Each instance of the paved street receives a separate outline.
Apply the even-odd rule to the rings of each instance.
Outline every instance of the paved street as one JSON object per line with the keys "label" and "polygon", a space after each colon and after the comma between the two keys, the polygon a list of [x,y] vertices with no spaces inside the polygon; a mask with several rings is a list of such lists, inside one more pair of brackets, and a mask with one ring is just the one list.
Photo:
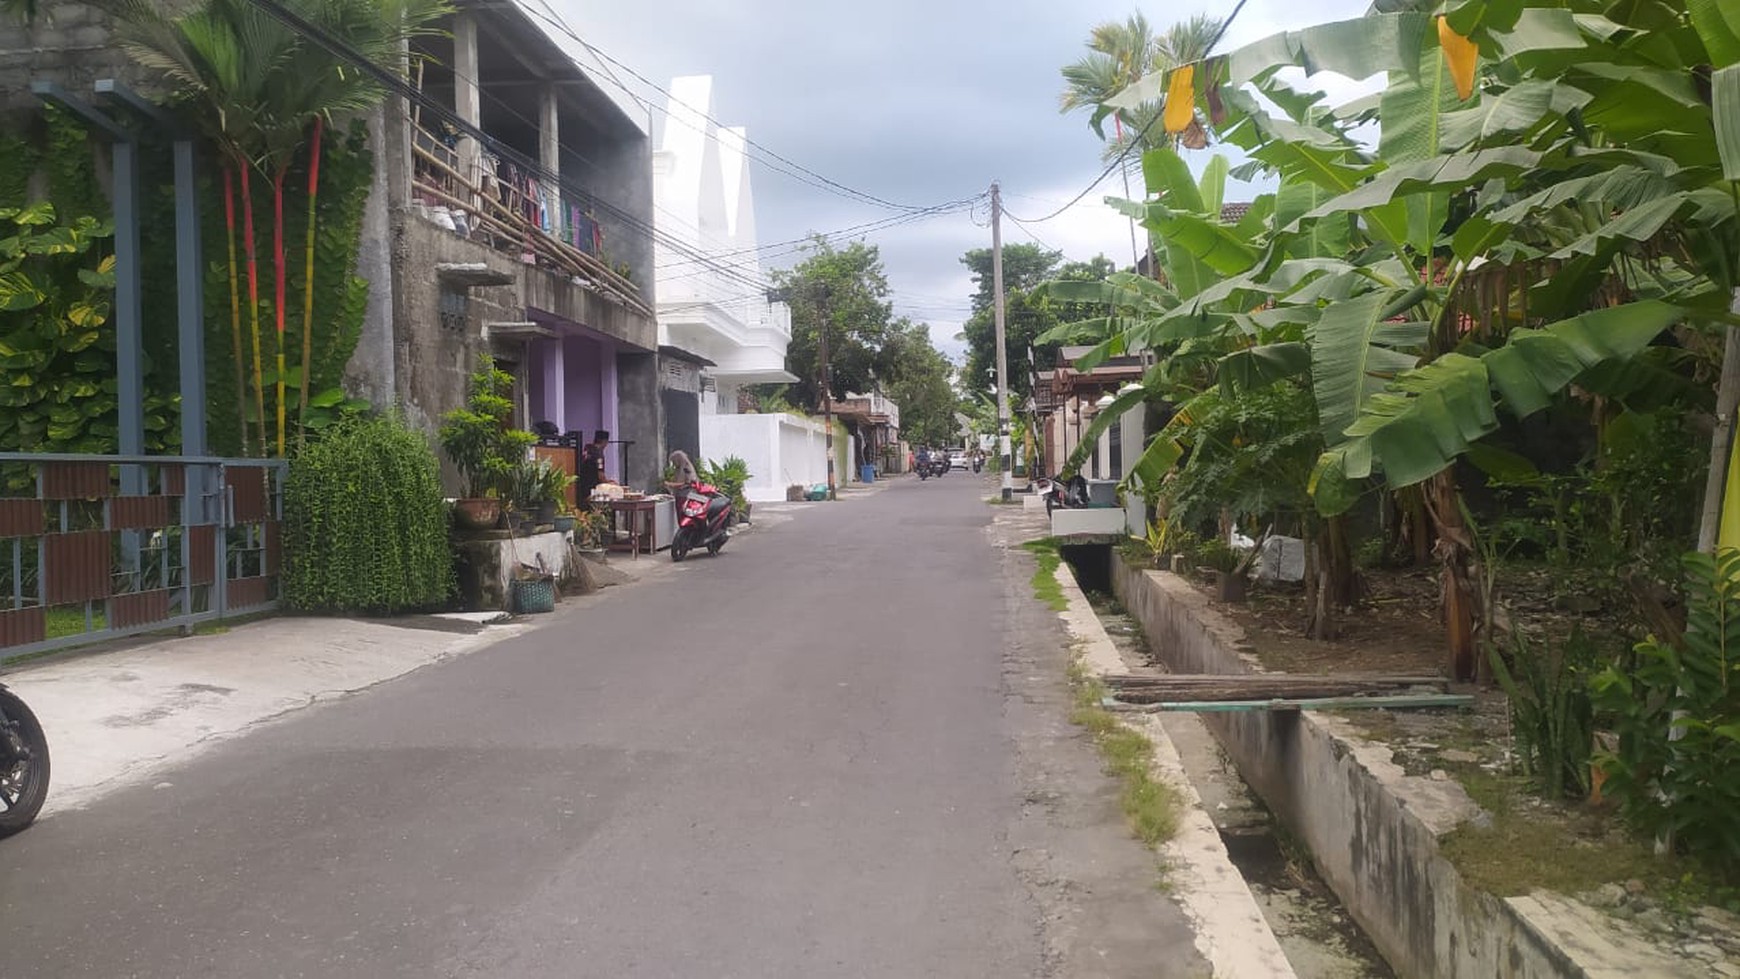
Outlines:
{"label": "paved street", "polygon": [[988,482],[958,473],[937,482],[903,481],[829,505],[795,506],[710,559],[702,555],[641,582],[567,604],[533,631],[255,729],[151,780],[50,818],[0,847],[0,977],[145,976],[873,977],[1178,976],[1202,974],[1182,915],[1157,887],[1154,857],[1129,838],[1091,747],[1069,723],[1062,632],[1054,616],[1029,598],[1029,558],[994,546]]}

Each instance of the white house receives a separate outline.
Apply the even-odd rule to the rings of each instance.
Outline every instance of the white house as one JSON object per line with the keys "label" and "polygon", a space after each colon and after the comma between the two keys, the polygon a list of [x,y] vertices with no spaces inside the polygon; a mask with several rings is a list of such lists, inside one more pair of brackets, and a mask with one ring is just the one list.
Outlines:
{"label": "white house", "polygon": [[790,307],[768,300],[758,246],[747,136],[744,128],[719,126],[714,115],[711,76],[684,76],[671,82],[669,107],[658,130],[653,158],[655,221],[660,233],[655,255],[658,334],[663,366],[661,381],[667,445],[710,460],[737,454],[747,460],[754,475],[747,490],[752,500],[784,499],[786,486],[825,480],[825,432],[819,423],[794,416],[739,414],[739,392],[752,385],[796,381],[784,366],[791,331]]}

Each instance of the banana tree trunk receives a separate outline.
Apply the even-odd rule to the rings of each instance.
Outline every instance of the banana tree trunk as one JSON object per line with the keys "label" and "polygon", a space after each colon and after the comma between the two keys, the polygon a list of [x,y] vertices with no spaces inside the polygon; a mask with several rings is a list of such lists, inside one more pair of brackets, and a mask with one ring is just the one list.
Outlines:
{"label": "banana tree trunk", "polygon": [[226,160],[222,168],[227,247],[227,267],[230,303],[232,349],[235,371],[235,389],[240,427],[240,445],[244,451],[248,441],[248,417],[246,391],[247,387],[245,360],[242,340],[236,245],[235,187],[231,161]]}
{"label": "banana tree trunk", "polygon": [[1452,470],[1445,470],[1423,484],[1425,504],[1436,532],[1434,551],[1440,562],[1441,612],[1446,634],[1449,674],[1453,680],[1476,681],[1480,672],[1478,624],[1483,620],[1481,593],[1476,584],[1475,554],[1473,532],[1465,520],[1458,491]]}
{"label": "banana tree trunk", "polygon": [[266,455],[266,428],[262,355],[258,303],[258,266],[253,202],[250,178],[252,164],[245,160],[240,167],[244,222],[245,249],[253,362],[253,374],[257,428],[260,456]]}
{"label": "banana tree trunk", "polygon": [[299,444],[305,443],[308,405],[310,391],[313,353],[312,334],[314,290],[316,210],[323,124],[323,117],[316,115],[313,129],[310,154],[308,189],[308,206],[305,251],[305,283],[303,313],[301,372],[299,388],[298,436]]}
{"label": "banana tree trunk", "polygon": [[1339,612],[1358,600],[1361,589],[1360,577],[1354,561],[1347,532],[1345,515],[1326,519],[1306,543],[1309,618],[1306,631],[1308,638],[1319,640],[1331,640],[1339,637]]}
{"label": "banana tree trunk", "polygon": [[275,358],[276,380],[275,386],[276,450],[278,456],[284,455],[286,426],[285,403],[285,322],[286,266],[283,236],[283,186],[288,166],[281,163],[273,177],[273,201],[274,211],[273,250],[275,302]]}
{"label": "banana tree trunk", "polygon": [[[1726,329],[1723,359],[1717,390],[1717,405],[1697,545],[1699,552],[1713,553],[1720,539],[1729,536],[1722,534],[1724,524],[1730,522],[1735,515],[1730,507],[1729,521],[1724,519],[1724,498],[1734,494],[1735,467],[1729,465],[1733,446],[1736,409],[1740,407],[1740,329],[1731,326]],[[1740,314],[1740,289],[1736,288],[1732,308]]]}

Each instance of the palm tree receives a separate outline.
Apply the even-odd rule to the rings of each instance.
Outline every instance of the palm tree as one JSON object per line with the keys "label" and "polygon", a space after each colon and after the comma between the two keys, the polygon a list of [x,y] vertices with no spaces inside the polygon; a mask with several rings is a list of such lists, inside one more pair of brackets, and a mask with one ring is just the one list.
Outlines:
{"label": "palm tree", "polygon": [[[385,90],[354,63],[356,59],[399,72],[401,45],[450,9],[443,0],[282,0],[292,15],[313,26],[315,36],[304,36],[251,0],[206,0],[171,16],[147,0],[101,0],[119,22],[123,44],[138,63],[157,72],[178,89],[178,96],[218,147],[225,162],[226,214],[234,215],[229,199],[232,169],[240,174],[251,327],[257,432],[264,453],[267,436],[258,300],[258,267],[250,174],[257,171],[271,180],[274,218],[272,249],[274,271],[276,452],[285,451],[286,366],[285,361],[286,271],[283,236],[283,184],[292,160],[305,144],[311,145],[300,400],[305,413],[312,356],[312,285],[320,139],[326,123],[337,116],[367,110],[382,98]],[[229,222],[233,343],[240,379],[242,352],[235,278],[233,219]],[[337,38],[350,50],[340,55],[320,40]]]}
{"label": "palm tree", "polygon": [[[1132,110],[1106,111],[1104,104],[1119,92],[1152,73],[1201,60],[1221,27],[1221,21],[1200,13],[1157,34],[1139,11],[1122,22],[1107,21],[1092,28],[1087,45],[1092,52],[1060,70],[1067,85],[1060,98],[1060,111],[1066,113],[1084,108],[1094,111],[1091,126],[1104,141],[1103,119],[1109,113],[1114,123],[1114,135],[1101,152],[1103,160],[1126,159],[1120,168],[1127,199],[1130,195],[1129,160],[1138,160],[1144,151],[1179,139],[1165,134],[1158,124],[1164,104],[1158,100],[1144,103]],[[1197,121],[1181,136],[1185,145],[1196,148],[1206,144],[1206,132]],[[1138,252],[1134,219],[1130,225],[1133,254]],[[1154,259],[1151,241],[1148,250],[1151,269]],[[1131,143],[1140,139],[1140,144],[1130,153]]]}

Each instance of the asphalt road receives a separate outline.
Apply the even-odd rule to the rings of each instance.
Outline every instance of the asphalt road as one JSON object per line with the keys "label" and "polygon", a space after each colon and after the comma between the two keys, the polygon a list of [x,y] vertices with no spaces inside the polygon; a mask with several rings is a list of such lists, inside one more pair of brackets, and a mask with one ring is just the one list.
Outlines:
{"label": "asphalt road", "polygon": [[1153,856],[1130,840],[1090,747],[1068,721],[1061,632],[1027,592],[1028,556],[994,546],[987,482],[958,473],[939,481],[906,480],[832,505],[811,505],[653,579],[566,604],[539,630],[267,725],[204,753],[156,782],[110,794],[88,809],[59,814],[0,846],[0,978],[47,977],[899,977],[1199,975],[1187,926],[1157,887]]}

